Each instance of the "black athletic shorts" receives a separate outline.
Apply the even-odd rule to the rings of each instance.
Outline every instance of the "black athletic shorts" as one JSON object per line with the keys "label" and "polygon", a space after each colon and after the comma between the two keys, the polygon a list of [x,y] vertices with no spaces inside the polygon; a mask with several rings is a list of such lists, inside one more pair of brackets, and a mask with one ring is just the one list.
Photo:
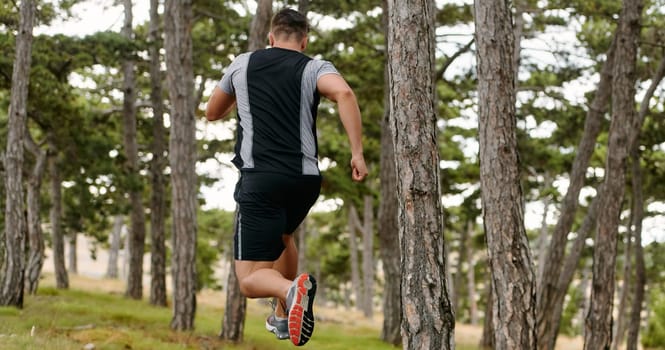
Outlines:
{"label": "black athletic shorts", "polygon": [[282,234],[292,234],[304,219],[319,196],[322,176],[314,175],[287,175],[275,173],[247,172],[242,172],[235,189],[234,197],[239,207],[236,219],[234,239],[234,256],[236,260],[265,261],[274,261],[278,259],[285,247],[282,240]]}

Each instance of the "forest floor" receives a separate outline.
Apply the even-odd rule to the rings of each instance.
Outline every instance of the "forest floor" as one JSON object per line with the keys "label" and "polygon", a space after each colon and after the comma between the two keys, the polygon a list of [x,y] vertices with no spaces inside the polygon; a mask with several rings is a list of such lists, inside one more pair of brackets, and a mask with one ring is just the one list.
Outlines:
{"label": "forest floor", "polygon": [[[90,257],[90,252],[94,247],[85,239],[78,239],[78,275],[70,274],[70,291],[62,291],[54,289],[53,265],[52,260],[47,258],[44,267],[44,277],[40,284],[40,292],[35,296],[26,296],[25,307],[22,311],[0,307],[0,349],[82,349],[88,344],[95,344],[94,349],[211,349],[266,350],[291,348],[290,341],[279,342],[264,329],[264,320],[271,310],[265,300],[249,300],[244,341],[241,345],[226,344],[218,339],[223,313],[225,292],[204,289],[197,297],[196,331],[192,332],[172,332],[168,327],[171,315],[171,308],[158,308],[148,305],[146,296],[143,301],[129,300],[123,297],[125,286],[123,280],[104,278],[109,255],[102,249],[95,249],[95,260]],[[379,338],[383,318],[378,311],[372,319],[364,318],[360,312],[327,306],[316,305],[317,329],[312,340],[304,347],[311,349],[335,349],[392,350],[397,348],[381,342]],[[456,349],[461,350],[477,349],[483,327],[457,323],[455,329]],[[582,338],[571,338],[560,336],[557,342],[557,350],[583,349]],[[147,255],[145,272],[149,271],[149,257]],[[147,276],[143,291],[149,292]]]}

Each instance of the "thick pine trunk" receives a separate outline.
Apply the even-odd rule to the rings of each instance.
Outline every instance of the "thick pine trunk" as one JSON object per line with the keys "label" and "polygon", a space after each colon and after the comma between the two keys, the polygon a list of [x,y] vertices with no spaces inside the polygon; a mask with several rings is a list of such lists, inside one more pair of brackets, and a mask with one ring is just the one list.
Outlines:
{"label": "thick pine trunk", "polygon": [[402,1],[388,0],[388,62],[390,94],[390,121],[396,171],[399,176],[397,186],[399,234],[402,276],[401,280],[402,300],[402,340],[404,349],[454,349],[454,316],[450,299],[448,282],[446,274],[442,211],[440,197],[439,158],[437,140],[434,75],[435,71],[434,46],[434,17],[436,8],[431,0],[412,0]]}
{"label": "thick pine trunk", "polygon": [[617,238],[621,207],[624,194],[626,165],[627,158],[632,146],[631,137],[632,130],[639,130],[640,125],[634,108],[636,75],[636,61],[642,9],[642,0],[624,2],[617,30],[617,42],[612,87],[612,119],[610,127],[605,175],[603,190],[605,194],[600,205],[594,248],[592,288],[589,311],[585,319],[585,350],[609,348],[611,344],[612,322],[612,312],[615,278],[615,264],[617,252]]}
{"label": "thick pine trunk", "polygon": [[26,128],[25,143],[25,147],[35,158],[34,166],[28,180],[27,195],[27,222],[28,242],[29,246],[28,250],[27,263],[25,271],[25,284],[27,292],[31,294],[36,294],[43,265],[45,245],[43,232],[41,226],[40,208],[41,204],[41,187],[43,178],[46,168],[47,152],[34,142],[29,132]]}
{"label": "thick pine trunk", "polygon": [[535,349],[537,344],[535,329],[535,279],[529,247],[524,226],[523,197],[520,184],[519,163],[516,132],[515,96],[514,36],[508,2],[475,0],[474,15],[476,26],[475,36],[477,48],[480,158],[480,173],[485,233],[495,298],[492,310],[494,326],[494,349]]}
{"label": "thick pine trunk", "polygon": [[[125,165],[128,176],[132,179],[128,190],[131,207],[129,237],[129,266],[126,295],[133,299],[141,299],[143,294],[143,260],[145,241],[145,219],[140,182],[140,176],[138,170],[138,155],[136,109],[136,84],[135,79],[133,53],[127,53],[122,62],[124,80],[123,85],[123,138],[126,161]],[[122,36],[129,42],[133,41],[133,32],[132,25],[133,17],[131,0],[124,0],[124,24],[121,31]]]}
{"label": "thick pine trunk", "polygon": [[171,132],[169,146],[172,186],[173,252],[172,274],[173,278],[173,316],[170,327],[177,330],[193,330],[196,310],[196,250],[197,228],[196,224],[197,194],[197,183],[195,170],[196,156],[196,148],[193,88],[192,42],[191,33],[193,17],[191,0],[167,0],[165,4],[165,41],[167,73],[171,106]]}
{"label": "thick pine trunk", "polygon": [[151,273],[150,304],[161,306],[167,306],[166,283],[166,256],[165,233],[165,219],[167,214],[166,197],[166,180],[164,172],[167,161],[165,154],[167,142],[163,116],[164,112],[163,97],[161,63],[159,50],[162,46],[160,23],[160,17],[158,13],[159,0],[150,0],[150,16],[149,33],[150,75],[151,89],[150,98],[153,112],[152,141],[152,159],[150,165],[151,183],[152,187],[150,208],[151,252]]}
{"label": "thick pine trunk", "polygon": [[258,0],[257,9],[250,25],[249,38],[249,51],[253,51],[265,48],[268,44],[268,39],[267,35],[270,29],[270,23],[272,15],[272,8],[273,0]]}
{"label": "thick pine trunk", "polygon": [[23,307],[25,255],[25,227],[23,181],[24,140],[26,127],[28,91],[30,73],[35,3],[31,0],[23,0],[20,6],[19,28],[16,38],[16,52],[14,61],[10,96],[9,119],[7,127],[7,146],[5,156],[5,177],[6,200],[4,224],[5,252],[4,259],[0,263],[1,270],[0,305]]}
{"label": "thick pine trunk", "polygon": [[51,184],[51,200],[50,219],[52,231],[53,258],[56,281],[56,287],[59,289],[69,289],[69,283],[68,275],[65,264],[64,236],[62,230],[62,181],[60,177],[59,161],[57,151],[50,139],[49,141],[51,150],[49,156],[49,169]]}

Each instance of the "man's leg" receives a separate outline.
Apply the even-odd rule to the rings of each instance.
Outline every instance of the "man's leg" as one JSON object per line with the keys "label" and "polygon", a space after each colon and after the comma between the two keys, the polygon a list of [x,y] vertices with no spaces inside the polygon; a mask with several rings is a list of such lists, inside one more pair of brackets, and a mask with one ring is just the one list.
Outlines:
{"label": "man's leg", "polygon": [[288,290],[293,281],[287,279],[278,271],[273,268],[274,262],[268,261],[257,261],[235,260],[235,267],[236,273],[239,283],[240,289],[244,296],[251,298],[259,298],[276,297],[285,301]]}
{"label": "man's leg", "polygon": [[[284,278],[293,281],[296,277],[298,269],[298,254],[292,234],[290,235],[286,234],[282,236],[285,248],[280,257],[273,263],[273,268],[281,273]],[[285,301],[277,297],[276,300],[275,315],[279,317],[286,317],[286,306]]]}

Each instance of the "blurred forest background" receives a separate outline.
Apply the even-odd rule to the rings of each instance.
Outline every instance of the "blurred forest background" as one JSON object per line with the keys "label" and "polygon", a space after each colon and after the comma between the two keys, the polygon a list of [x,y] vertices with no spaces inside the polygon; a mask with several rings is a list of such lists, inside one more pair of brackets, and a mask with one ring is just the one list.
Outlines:
{"label": "blurred forest background", "polygon": [[[168,305],[173,251],[172,189],[169,139],[172,135],[171,103],[160,18],[164,12],[163,2],[151,1],[40,0],[36,2],[24,136],[25,153],[21,170],[25,192],[25,291],[37,292],[42,270],[54,271],[58,288],[74,288],[67,276],[87,269],[79,262],[104,256],[104,269],[95,277],[127,280],[127,297],[139,299],[148,294],[153,305]],[[298,231],[301,270],[311,271],[320,283],[317,304],[358,309],[367,318],[383,318],[399,325],[384,303],[400,286],[387,278],[385,267],[399,257],[395,224],[397,211],[382,199],[382,126],[386,111],[384,4],[379,0],[294,1],[193,0],[191,30],[196,179],[191,183],[196,193],[196,289],[230,289],[235,282],[227,273],[232,252],[234,205],[231,195],[237,176],[229,161],[234,141],[235,120],[209,124],[203,117],[207,98],[233,58],[252,47],[252,34],[258,33],[254,48],[267,45],[265,23],[273,11],[287,5],[307,12],[312,25],[307,55],[332,61],[356,93],[363,116],[365,156],[371,176],[359,186],[350,180],[348,142],[330,101],[322,101],[317,126],[324,181],[320,201]],[[526,225],[538,289],[537,325],[544,325],[540,339],[582,335],[590,297],[596,217],[602,209],[595,205],[604,178],[611,115],[608,76],[612,62],[615,33],[623,3],[618,0],[514,0],[512,6],[517,52],[517,134]],[[665,349],[665,202],[665,70],[665,0],[649,0],[643,6],[637,59],[635,109],[644,122],[629,157],[616,249],[613,346],[623,344],[632,326],[637,328],[642,346]],[[484,326],[491,287],[480,197],[477,81],[472,1],[436,1],[436,110],[447,272],[456,323]],[[0,142],[10,144],[9,112],[19,19],[21,1],[3,0],[0,4]],[[99,10],[113,25],[80,33],[59,31]],[[1,276],[8,280],[7,256],[13,254],[3,229],[0,235]],[[399,343],[399,328],[385,322],[382,337],[388,343]],[[596,135],[588,136],[590,118],[597,116]],[[577,156],[589,145],[587,164]],[[5,199],[8,180],[0,188],[0,197]],[[13,171],[4,165],[3,178]],[[83,241],[90,250],[76,249]]]}

